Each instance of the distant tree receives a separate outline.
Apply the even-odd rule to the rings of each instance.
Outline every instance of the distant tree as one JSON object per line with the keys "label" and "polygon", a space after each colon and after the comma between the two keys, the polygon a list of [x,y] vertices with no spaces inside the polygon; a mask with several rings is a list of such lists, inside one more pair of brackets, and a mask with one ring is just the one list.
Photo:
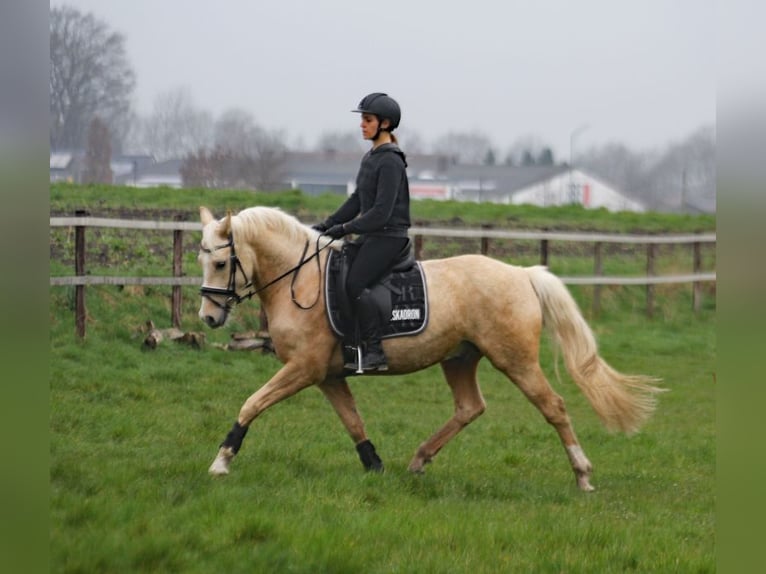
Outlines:
{"label": "distant tree", "polygon": [[615,185],[624,192],[641,200],[651,209],[666,210],[684,210],[701,201],[710,202],[716,198],[716,157],[715,134],[713,127],[705,126],[695,131],[683,141],[670,145],[665,150],[643,151],[634,151],[619,143],[612,143],[589,150],[579,156],[578,164],[594,174]]}
{"label": "distant tree", "polygon": [[496,159],[494,151],[490,148],[487,152],[484,159],[483,164],[489,166],[494,166],[496,163]]}
{"label": "distant tree", "polygon": [[198,188],[212,188],[216,187],[215,169],[213,165],[213,160],[209,158],[206,150],[202,149],[187,154],[184,158],[180,168],[180,173],[182,180],[182,185],[189,188],[193,187]]}
{"label": "distant tree", "polygon": [[91,121],[88,132],[88,136],[83,177],[83,183],[104,183],[111,184],[113,180],[113,174],[110,165],[112,152],[109,129],[100,119],[97,115]]}
{"label": "distant tree", "polygon": [[651,188],[649,175],[652,165],[658,160],[655,153],[633,151],[623,144],[613,142],[599,147],[590,149],[578,154],[578,165],[608,182],[616,186],[624,192],[638,197],[651,207]]}
{"label": "distant tree", "polygon": [[402,148],[407,154],[426,154],[428,148],[424,140],[419,133],[406,127],[397,129],[395,132]]}
{"label": "distant tree", "polygon": [[273,131],[257,128],[253,135],[254,153],[252,157],[256,188],[263,190],[274,190],[284,183],[283,178],[284,169],[287,159],[287,148],[284,133],[277,131]]}
{"label": "distant tree", "polygon": [[465,164],[472,164],[477,165],[482,163],[486,158],[488,152],[492,146],[491,142],[488,136],[478,131],[472,132],[452,132],[448,133],[439,139],[434,145],[434,153],[448,156],[455,162]]}
{"label": "distant tree", "polygon": [[656,205],[666,208],[675,208],[684,210],[701,200],[711,200],[715,198],[716,186],[716,158],[715,135],[712,127],[703,127],[682,141],[669,146],[648,171],[650,196]]}
{"label": "distant tree", "polygon": [[51,148],[82,148],[85,144],[90,123],[96,115],[111,128],[114,148],[119,146],[127,128],[135,82],[135,75],[126,55],[123,36],[110,30],[107,25],[90,14],[84,14],[73,8],[65,6],[50,8],[49,29],[49,47],[50,53],[49,86],[50,115],[49,120],[49,140]]}
{"label": "distant tree", "polygon": [[196,107],[188,88],[176,88],[160,94],[155,98],[151,114],[142,121],[142,132],[138,139],[145,150],[151,153],[159,160],[181,158],[202,149],[209,149],[213,141],[213,122],[211,114]]}
{"label": "distant tree", "polygon": [[[527,166],[540,164],[543,161],[547,161],[547,156],[546,149],[550,151],[549,147],[545,145],[539,137],[532,135],[523,135],[516,139],[508,149],[506,153],[505,160],[505,165],[523,165]],[[551,150],[551,162],[554,157]]]}
{"label": "distant tree", "polygon": [[550,147],[544,147],[540,152],[537,158],[536,163],[537,165],[546,166],[550,166],[554,165],[554,158],[553,153]]}
{"label": "distant tree", "polygon": [[361,153],[365,150],[366,146],[359,132],[347,131],[349,132],[326,132],[320,135],[315,148],[316,151],[321,152],[353,153]]}
{"label": "distant tree", "polygon": [[258,126],[250,112],[236,108],[225,111],[215,123],[213,129],[215,146],[210,150],[204,147],[185,154],[181,169],[181,176],[185,187],[195,187],[272,190],[283,184],[283,174],[287,153],[284,137],[280,132],[271,132]]}
{"label": "distant tree", "polygon": [[526,167],[531,166],[535,166],[536,162],[532,153],[533,152],[529,150],[525,150],[522,154],[521,165]]}
{"label": "distant tree", "polygon": [[284,167],[287,157],[287,148],[284,135],[280,132],[267,130],[259,126],[251,114],[245,110],[235,108],[225,111],[215,123],[214,134],[216,147],[226,152],[233,166],[228,170],[237,174],[238,180],[236,185],[258,189],[273,189],[282,184]]}

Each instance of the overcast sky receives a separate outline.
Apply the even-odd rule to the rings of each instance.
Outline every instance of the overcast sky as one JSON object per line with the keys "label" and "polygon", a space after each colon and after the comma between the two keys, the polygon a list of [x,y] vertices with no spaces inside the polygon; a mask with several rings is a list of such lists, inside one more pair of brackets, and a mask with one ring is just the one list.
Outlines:
{"label": "overcast sky", "polygon": [[357,131],[358,116],[348,113],[367,92],[385,91],[398,100],[403,110],[402,125],[430,143],[449,131],[479,131],[487,135],[502,154],[517,139],[530,135],[553,147],[557,159],[568,160],[571,134],[582,126],[589,126],[575,136],[575,146],[582,149],[618,140],[636,150],[656,149],[685,138],[699,127],[716,123],[716,7],[713,0],[542,0],[535,2],[512,0],[320,0],[227,0],[223,2],[193,0],[52,0],[51,6],[66,4],[92,13],[125,35],[128,54],[137,76],[136,104],[139,112],[148,113],[157,94],[187,86],[196,105],[217,115],[231,107],[245,108],[266,128],[285,131],[288,142],[311,146],[324,131]]}

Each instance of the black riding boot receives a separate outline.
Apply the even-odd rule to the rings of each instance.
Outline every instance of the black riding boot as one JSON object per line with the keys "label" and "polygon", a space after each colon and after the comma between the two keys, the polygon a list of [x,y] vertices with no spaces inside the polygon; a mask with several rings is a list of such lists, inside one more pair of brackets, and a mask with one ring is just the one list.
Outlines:
{"label": "black riding boot", "polygon": [[359,327],[359,342],[362,352],[361,370],[366,371],[386,371],[388,367],[386,358],[382,348],[381,339],[382,322],[379,313],[370,296],[370,291],[366,289],[354,302],[354,309]]}

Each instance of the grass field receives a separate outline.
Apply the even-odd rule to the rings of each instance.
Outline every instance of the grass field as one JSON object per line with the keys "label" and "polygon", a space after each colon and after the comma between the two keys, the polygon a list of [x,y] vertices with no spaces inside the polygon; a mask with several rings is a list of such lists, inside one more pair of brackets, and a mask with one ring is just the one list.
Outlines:
{"label": "grass field", "polygon": [[[370,436],[387,467],[384,474],[366,474],[342,425],[319,391],[311,388],[265,412],[254,424],[228,477],[213,480],[206,471],[245,398],[267,380],[279,366],[273,356],[170,344],[142,352],[142,326],[147,319],[170,316],[167,288],[88,288],[88,337],[82,342],[75,340],[71,288],[50,288],[50,563],[52,572],[329,572],[340,573],[427,572],[715,572],[715,300],[707,296],[701,314],[692,315],[688,286],[658,288],[656,317],[649,321],[642,312],[642,288],[606,289],[600,317],[589,318],[604,357],[618,370],[660,376],[669,392],[661,395],[657,412],[640,434],[630,437],[606,433],[572,381],[556,381],[549,345],[543,344],[543,365],[556,391],[563,395],[584,449],[594,465],[594,493],[580,493],[556,434],[514,386],[483,361],[479,379],[488,405],[487,412],[444,448],[423,476],[412,476],[405,469],[416,447],[452,414],[452,397],[437,368],[404,377],[377,377],[352,380],[351,385]],[[257,304],[244,303],[228,328],[208,333],[210,341],[224,340],[231,330],[254,326]],[[198,330],[196,290],[184,290],[184,328]],[[588,287],[572,289],[587,314]]]}
{"label": "grass field", "polygon": [[[55,572],[532,572],[712,572],[714,568],[714,320],[709,312],[699,319],[678,313],[671,320],[650,322],[627,314],[594,324],[604,354],[618,369],[661,376],[670,392],[663,395],[655,418],[635,437],[606,434],[572,382],[553,383],[566,400],[584,448],[594,464],[595,494],[579,493],[556,435],[510,383],[483,362],[480,377],[489,411],[449,444],[422,476],[411,476],[405,469],[416,446],[451,415],[451,396],[437,369],[405,377],[363,379],[351,383],[371,436],[388,468],[383,475],[365,474],[339,421],[320,393],[312,388],[264,413],[250,432],[228,478],[212,479],[205,472],[242,401],[279,367],[272,356],[170,345],[151,352],[141,351],[137,296],[107,287],[103,295],[90,298],[93,319],[86,342],[76,343],[65,293],[54,293],[51,299],[51,566]],[[555,380],[546,346],[546,372]]]}

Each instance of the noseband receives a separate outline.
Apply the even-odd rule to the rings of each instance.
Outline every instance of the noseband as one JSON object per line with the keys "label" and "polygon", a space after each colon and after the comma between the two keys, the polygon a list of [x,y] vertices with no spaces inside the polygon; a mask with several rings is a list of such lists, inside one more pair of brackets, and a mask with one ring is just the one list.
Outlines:
{"label": "noseband", "polygon": [[[211,253],[229,247],[230,251],[230,271],[227,288],[221,288],[202,286],[200,290],[201,295],[227,314],[235,304],[239,304],[244,300],[250,298],[291,274],[294,274],[291,283],[291,297],[294,304],[300,308],[306,310],[311,309],[318,301],[321,288],[321,280],[318,286],[316,299],[311,305],[305,306],[299,303],[295,297],[294,287],[300,268],[312,259],[316,258],[318,272],[321,276],[319,253],[330,245],[332,240],[319,249],[319,241],[321,237],[317,238],[316,251],[309,257],[305,258],[310,242],[306,241],[299,263],[295,266],[261,287],[252,290],[253,282],[247,275],[236,253],[232,233],[228,233],[228,243],[208,249],[200,248],[204,253]],[[245,280],[244,289],[250,290],[241,296],[238,292],[236,286],[236,278],[238,268]],[[216,300],[213,296],[220,296],[225,297],[223,304]]]}

